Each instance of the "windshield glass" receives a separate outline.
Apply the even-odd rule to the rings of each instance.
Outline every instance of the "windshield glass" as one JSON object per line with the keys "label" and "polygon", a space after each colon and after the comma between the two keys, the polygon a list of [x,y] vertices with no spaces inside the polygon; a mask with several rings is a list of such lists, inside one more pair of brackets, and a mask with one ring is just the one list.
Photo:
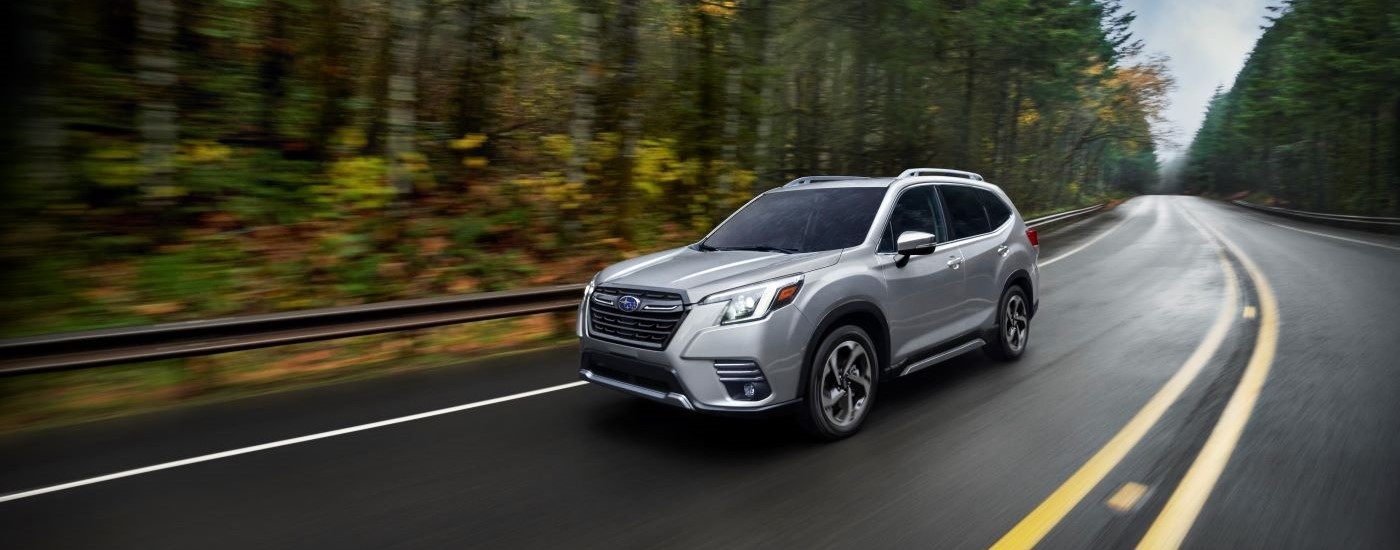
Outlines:
{"label": "windshield glass", "polygon": [[812,189],[769,193],[761,196],[729,218],[700,245],[701,250],[762,250],[795,253],[838,249],[859,245],[864,239],[887,189],[882,187]]}

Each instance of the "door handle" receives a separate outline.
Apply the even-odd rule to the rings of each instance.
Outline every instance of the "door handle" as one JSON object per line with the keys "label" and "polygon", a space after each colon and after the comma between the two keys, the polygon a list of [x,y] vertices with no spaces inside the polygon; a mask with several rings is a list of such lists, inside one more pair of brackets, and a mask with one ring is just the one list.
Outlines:
{"label": "door handle", "polygon": [[995,249],[997,254],[1004,256],[1009,252],[1009,246],[1005,245],[1000,245]]}
{"label": "door handle", "polygon": [[955,270],[960,268],[964,260],[960,257],[955,256],[951,256],[947,263],[950,268]]}

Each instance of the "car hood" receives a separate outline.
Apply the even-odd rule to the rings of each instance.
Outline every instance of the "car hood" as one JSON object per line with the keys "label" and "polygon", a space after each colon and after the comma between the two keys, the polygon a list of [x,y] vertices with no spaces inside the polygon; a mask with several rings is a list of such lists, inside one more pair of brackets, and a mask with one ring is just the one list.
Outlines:
{"label": "car hood", "polygon": [[596,280],[597,285],[675,291],[681,292],[687,303],[694,303],[714,293],[779,277],[807,272],[833,265],[840,257],[842,250],[789,254],[773,252],[741,251],[700,251],[687,247],[663,251],[621,262],[602,271]]}

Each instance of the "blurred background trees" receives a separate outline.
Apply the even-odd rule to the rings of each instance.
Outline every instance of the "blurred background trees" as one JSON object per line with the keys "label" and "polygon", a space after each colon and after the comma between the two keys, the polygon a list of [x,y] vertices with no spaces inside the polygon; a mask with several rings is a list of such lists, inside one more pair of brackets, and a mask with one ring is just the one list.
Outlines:
{"label": "blurred background trees", "polygon": [[[1005,188],[1027,215],[1151,188],[1157,176],[1153,129],[1172,83],[1161,59],[1144,58],[1125,30],[1132,17],[1110,0],[48,0],[18,6],[24,105],[5,140],[20,145],[10,164],[4,201],[7,334],[142,322],[583,280],[604,263],[659,247],[688,242],[751,196],[802,174],[892,175],[915,165],[977,170]],[[1395,111],[1356,99],[1333,127],[1296,126],[1329,139],[1382,142],[1365,118]],[[1342,56],[1363,55],[1347,44],[1328,46],[1316,64],[1292,68],[1299,89]],[[1358,99],[1385,89],[1380,78],[1356,76],[1365,89],[1337,86]],[[1338,154],[1346,140],[1287,153],[1302,159]],[[1270,41],[1312,48],[1323,29]],[[1358,122],[1356,138],[1336,133]]]}
{"label": "blurred background trees", "polygon": [[1296,0],[1283,3],[1255,48],[1232,88],[1218,91],[1211,102],[1205,120],[1190,147],[1187,165],[1182,175],[1186,189],[1224,194],[1254,192],[1259,200],[1277,200],[1306,210],[1400,215],[1400,4],[1392,0]]}

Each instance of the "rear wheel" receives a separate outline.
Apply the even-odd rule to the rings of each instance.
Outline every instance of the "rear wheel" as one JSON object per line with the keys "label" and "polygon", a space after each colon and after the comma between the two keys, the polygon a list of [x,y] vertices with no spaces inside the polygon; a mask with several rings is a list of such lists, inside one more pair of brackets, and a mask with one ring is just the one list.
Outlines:
{"label": "rear wheel", "polygon": [[861,328],[849,325],[833,330],[821,343],[808,368],[807,389],[799,420],[806,431],[821,439],[834,440],[845,438],[857,432],[874,402],[878,382],[879,362],[870,338]]}
{"label": "rear wheel", "polygon": [[1014,361],[1020,358],[1024,352],[1028,343],[1029,331],[1029,305],[1024,291],[1019,285],[1011,285],[1004,291],[999,303],[996,329],[984,349],[988,356],[1001,361]]}

